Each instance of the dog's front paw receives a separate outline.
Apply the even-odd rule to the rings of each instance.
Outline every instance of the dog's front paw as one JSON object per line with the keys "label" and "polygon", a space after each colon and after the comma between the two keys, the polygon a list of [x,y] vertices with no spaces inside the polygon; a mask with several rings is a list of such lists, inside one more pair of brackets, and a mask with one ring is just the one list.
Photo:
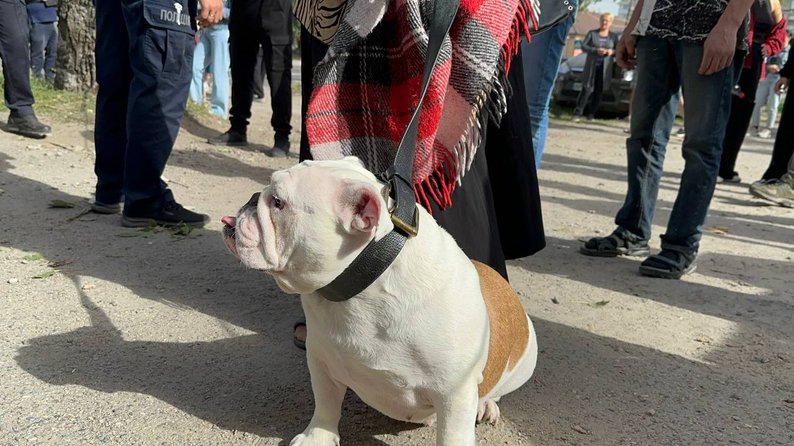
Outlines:
{"label": "dog's front paw", "polygon": [[496,425],[500,418],[500,410],[495,400],[485,400],[479,404],[477,416],[477,423],[486,423]]}
{"label": "dog's front paw", "polygon": [[317,428],[308,428],[305,432],[300,434],[293,438],[289,445],[290,446],[339,446],[340,442],[340,439],[338,435],[329,431]]}

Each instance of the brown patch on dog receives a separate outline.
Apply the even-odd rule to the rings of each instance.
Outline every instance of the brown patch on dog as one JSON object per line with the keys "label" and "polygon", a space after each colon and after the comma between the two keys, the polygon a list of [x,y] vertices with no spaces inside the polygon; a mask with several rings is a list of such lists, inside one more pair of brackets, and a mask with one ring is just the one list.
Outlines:
{"label": "brown patch on dog", "polygon": [[481,289],[488,312],[490,336],[487,362],[483,374],[483,380],[479,386],[479,396],[482,397],[488,394],[499,381],[506,370],[512,370],[526,350],[529,338],[529,330],[526,313],[521,304],[517,295],[507,281],[498,273],[489,267],[476,261],[472,261],[479,275]]}

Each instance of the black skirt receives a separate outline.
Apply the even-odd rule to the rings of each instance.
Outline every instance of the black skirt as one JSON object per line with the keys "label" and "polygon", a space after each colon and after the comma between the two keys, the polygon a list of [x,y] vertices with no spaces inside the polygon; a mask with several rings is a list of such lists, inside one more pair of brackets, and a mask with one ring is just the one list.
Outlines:
{"label": "black skirt", "polygon": [[[467,256],[490,266],[507,278],[506,260],[529,256],[545,247],[545,241],[528,106],[525,92],[522,59],[519,54],[513,59],[508,77],[512,93],[509,99],[507,111],[498,127],[483,113],[482,121],[484,132],[482,145],[478,149],[470,169],[463,178],[462,183],[452,194],[452,206],[441,211],[433,201],[431,212],[439,224],[452,235]],[[305,119],[307,104],[312,91],[311,83],[313,68],[324,56],[327,47],[302,28],[301,37],[302,81],[302,115]],[[304,124],[301,139],[300,160],[311,159]]]}
{"label": "black skirt", "polygon": [[519,53],[512,61],[508,77],[512,93],[508,100],[508,109],[498,126],[486,117],[481,119],[490,121],[481,127],[487,129],[483,139],[484,143],[477,152],[470,171],[463,177],[462,184],[452,194],[452,207],[441,211],[434,209],[433,214],[440,225],[448,231],[471,259],[487,264],[507,278],[505,260],[524,257],[534,254],[545,247],[545,237],[530,125],[529,110],[525,93],[522,59]]}

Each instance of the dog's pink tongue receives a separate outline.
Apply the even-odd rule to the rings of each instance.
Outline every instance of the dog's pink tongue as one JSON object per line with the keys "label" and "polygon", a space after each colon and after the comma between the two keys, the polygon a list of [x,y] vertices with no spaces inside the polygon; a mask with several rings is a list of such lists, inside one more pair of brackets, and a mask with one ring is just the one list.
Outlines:
{"label": "dog's pink tongue", "polygon": [[221,222],[231,227],[236,227],[236,218],[231,216],[226,216],[222,217]]}

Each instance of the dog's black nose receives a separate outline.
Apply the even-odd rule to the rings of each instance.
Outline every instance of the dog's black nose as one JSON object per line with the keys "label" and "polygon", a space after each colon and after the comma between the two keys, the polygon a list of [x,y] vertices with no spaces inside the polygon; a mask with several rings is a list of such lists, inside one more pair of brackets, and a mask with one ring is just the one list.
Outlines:
{"label": "dog's black nose", "polygon": [[246,205],[246,206],[251,207],[257,207],[258,201],[261,194],[261,193],[258,192],[253,194]]}

